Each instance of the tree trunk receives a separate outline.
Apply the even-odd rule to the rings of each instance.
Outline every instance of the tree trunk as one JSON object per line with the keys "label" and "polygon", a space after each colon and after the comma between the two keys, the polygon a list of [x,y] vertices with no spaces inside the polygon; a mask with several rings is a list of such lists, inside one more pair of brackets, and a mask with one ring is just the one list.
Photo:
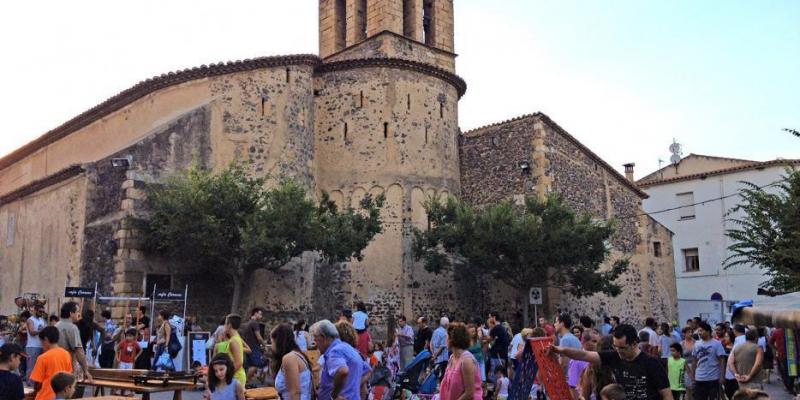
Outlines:
{"label": "tree trunk", "polygon": [[524,289],[520,289],[520,295],[521,303],[523,310],[523,316],[522,327],[523,329],[530,326],[529,321],[529,300],[528,291]]}
{"label": "tree trunk", "polygon": [[230,313],[237,313],[240,305],[240,298],[243,290],[244,280],[240,275],[236,274],[232,274],[233,286],[234,286],[233,290],[231,308]]}

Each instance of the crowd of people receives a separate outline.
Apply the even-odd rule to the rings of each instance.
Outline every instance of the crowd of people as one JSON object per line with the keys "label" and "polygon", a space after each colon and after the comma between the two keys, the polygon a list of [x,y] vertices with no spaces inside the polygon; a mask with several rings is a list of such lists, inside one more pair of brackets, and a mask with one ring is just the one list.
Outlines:
{"label": "crowd of people", "polygon": [[[557,315],[552,322],[542,318],[517,332],[495,312],[469,321],[452,321],[443,316],[429,324],[428,318],[420,315],[410,323],[404,315],[389,322],[386,340],[373,340],[371,333],[376,333],[364,303],[357,303],[355,313],[344,309],[335,321],[321,320],[308,327],[305,321],[284,322],[267,330],[264,321],[266,309],[254,307],[245,318],[236,314],[226,315],[207,343],[210,356],[209,366],[193,365],[205,378],[205,398],[212,400],[244,400],[245,390],[254,386],[274,385],[282,400],[380,400],[386,391],[375,377],[387,375],[383,382],[390,382],[422,357],[430,360],[430,374],[413,378],[435,377],[434,395],[441,400],[506,400],[524,379],[513,379],[529,372],[531,363],[537,364],[527,340],[538,337],[551,341],[545,355],[553,358],[574,399],[599,400],[645,399],[708,400],[764,398],[763,383],[769,381],[774,364],[786,388],[793,391],[793,381],[786,369],[787,353],[784,330],[719,323],[713,327],[699,318],[686,321],[684,327],[648,318],[638,327],[612,316],[597,322],[586,316]],[[0,338],[0,400],[21,400],[24,385],[34,389],[36,400],[76,397],[83,395],[76,381],[92,381],[89,367],[100,368],[174,370],[173,360],[181,348],[177,336],[198,328],[191,319],[178,321],[166,310],[160,311],[152,325],[143,307],[115,322],[106,310],[97,319],[91,309],[82,313],[78,303],[68,302],[62,305],[58,316],[48,316],[40,305],[20,311],[12,335]],[[539,375],[524,392],[532,400],[552,398]]]}

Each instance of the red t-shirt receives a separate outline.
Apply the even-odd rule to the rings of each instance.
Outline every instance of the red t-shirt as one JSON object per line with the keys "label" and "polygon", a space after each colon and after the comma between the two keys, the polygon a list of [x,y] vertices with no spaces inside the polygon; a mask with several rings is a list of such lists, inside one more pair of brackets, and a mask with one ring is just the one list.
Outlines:
{"label": "red t-shirt", "polygon": [[783,328],[776,328],[773,332],[770,338],[769,342],[774,345],[777,351],[776,357],[780,360],[786,360],[785,337]]}
{"label": "red t-shirt", "polygon": [[139,352],[140,348],[138,342],[131,340],[127,340],[127,339],[120,342],[118,350],[119,352],[119,358],[120,362],[129,363],[134,363],[136,354]]}

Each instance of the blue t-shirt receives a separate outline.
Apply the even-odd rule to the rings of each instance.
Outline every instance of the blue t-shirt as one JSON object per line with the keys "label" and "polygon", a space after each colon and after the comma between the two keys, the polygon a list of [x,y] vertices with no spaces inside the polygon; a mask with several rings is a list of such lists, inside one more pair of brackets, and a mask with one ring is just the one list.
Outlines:
{"label": "blue t-shirt", "polygon": [[661,358],[670,358],[671,356],[670,351],[670,347],[673,342],[672,338],[670,336],[664,335],[659,336],[661,351]]}
{"label": "blue t-shirt", "polygon": [[695,376],[695,381],[712,381],[719,380],[721,371],[719,358],[726,355],[724,348],[718,340],[712,339],[708,341],[697,341],[692,353],[697,362],[697,366]]}
{"label": "blue t-shirt", "polygon": [[368,317],[367,313],[361,311],[357,311],[352,314],[353,320],[353,324],[354,329],[359,330],[365,330],[367,327],[367,323]]}
{"label": "blue t-shirt", "polygon": [[580,340],[570,332],[568,332],[559,338],[559,347],[566,347],[570,348],[581,349],[582,347]]}
{"label": "blue t-shirt", "polygon": [[447,347],[447,334],[446,329],[440,326],[433,333],[431,340],[431,346],[433,351],[433,355],[436,355],[436,352],[441,348],[443,348],[441,352],[434,362],[436,363],[447,362],[449,358],[449,355]]}
{"label": "blue t-shirt", "polygon": [[610,324],[606,323],[602,325],[601,330],[601,334],[604,336],[606,336],[610,334],[613,328]]}

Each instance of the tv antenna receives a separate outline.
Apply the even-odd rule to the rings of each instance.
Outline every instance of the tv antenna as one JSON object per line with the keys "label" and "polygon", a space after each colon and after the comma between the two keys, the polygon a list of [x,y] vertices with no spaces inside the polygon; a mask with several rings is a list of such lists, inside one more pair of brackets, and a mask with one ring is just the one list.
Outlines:
{"label": "tv antenna", "polygon": [[681,144],[677,143],[673,137],[673,143],[669,146],[669,150],[672,154],[670,158],[670,162],[674,165],[677,165],[680,161],[682,157],[682,148]]}

